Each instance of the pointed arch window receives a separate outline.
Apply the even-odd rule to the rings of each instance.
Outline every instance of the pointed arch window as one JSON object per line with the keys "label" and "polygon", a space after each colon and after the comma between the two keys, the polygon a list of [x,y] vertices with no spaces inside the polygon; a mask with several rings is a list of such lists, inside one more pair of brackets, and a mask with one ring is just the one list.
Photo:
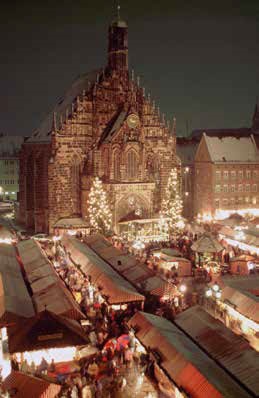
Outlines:
{"label": "pointed arch window", "polygon": [[127,155],[127,159],[126,164],[127,174],[128,178],[133,179],[131,178],[136,178],[138,174],[138,158],[136,152],[132,149],[128,151]]}
{"label": "pointed arch window", "polygon": [[119,150],[115,150],[113,160],[114,177],[114,180],[118,181],[119,179],[120,181],[120,155]]}

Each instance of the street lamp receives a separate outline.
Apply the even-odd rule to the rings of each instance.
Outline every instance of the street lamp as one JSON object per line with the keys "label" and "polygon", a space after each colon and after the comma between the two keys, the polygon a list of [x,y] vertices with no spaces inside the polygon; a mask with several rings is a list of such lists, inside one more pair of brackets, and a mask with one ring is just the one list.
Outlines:
{"label": "street lamp", "polygon": [[185,293],[187,289],[186,285],[183,284],[179,286],[179,290],[181,293]]}

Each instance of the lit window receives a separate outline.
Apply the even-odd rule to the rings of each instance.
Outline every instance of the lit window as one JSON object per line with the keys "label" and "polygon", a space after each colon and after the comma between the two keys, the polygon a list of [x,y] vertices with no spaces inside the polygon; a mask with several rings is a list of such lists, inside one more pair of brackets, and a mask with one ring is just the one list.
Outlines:
{"label": "lit window", "polygon": [[221,200],[217,199],[215,201],[215,207],[218,208],[220,207],[220,201]]}
{"label": "lit window", "polygon": [[256,197],[253,197],[252,199],[252,203],[255,205],[257,202]]}
{"label": "lit window", "polygon": [[250,184],[246,184],[246,192],[250,192]]}
{"label": "lit window", "polygon": [[238,201],[240,203],[238,204],[243,203],[243,197],[238,197]]}
{"label": "lit window", "polygon": [[234,206],[235,204],[235,199],[233,196],[230,200],[231,206]]}
{"label": "lit window", "polygon": [[252,190],[253,192],[257,192],[257,184],[253,184],[252,186]]}
{"label": "lit window", "polygon": [[253,177],[256,181],[257,180],[257,176],[258,176],[257,170],[254,170],[253,173]]}
{"label": "lit window", "polygon": [[231,192],[235,192],[235,185],[231,185]]}
{"label": "lit window", "polygon": [[227,193],[228,191],[228,185],[224,185],[223,188],[223,192]]}
{"label": "lit window", "polygon": [[221,171],[216,171],[216,181],[219,181],[221,178]]}
{"label": "lit window", "polygon": [[224,198],[226,199],[223,199],[223,204],[224,208],[226,206],[228,206],[228,199]]}
{"label": "lit window", "polygon": [[246,170],[246,178],[249,179],[251,178],[251,170]]}
{"label": "lit window", "polygon": [[231,171],[231,179],[236,179],[236,171]]}
{"label": "lit window", "polygon": [[243,192],[243,185],[241,184],[238,185],[238,190],[239,192]]}
{"label": "lit window", "polygon": [[220,193],[221,191],[221,186],[220,185],[216,185],[215,187],[215,191],[216,193]]}
{"label": "lit window", "polygon": [[228,171],[224,171],[223,174],[224,180],[227,180],[228,178]]}
{"label": "lit window", "polygon": [[243,170],[240,170],[238,173],[238,177],[239,179],[243,179]]}
{"label": "lit window", "polygon": [[248,203],[249,203],[249,199],[251,199],[249,197],[245,197],[245,202]]}

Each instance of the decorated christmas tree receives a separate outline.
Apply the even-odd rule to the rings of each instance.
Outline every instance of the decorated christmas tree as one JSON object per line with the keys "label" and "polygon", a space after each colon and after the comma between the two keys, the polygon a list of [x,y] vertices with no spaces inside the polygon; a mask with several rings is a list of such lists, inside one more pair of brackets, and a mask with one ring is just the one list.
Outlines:
{"label": "decorated christmas tree", "polygon": [[182,215],[182,208],[181,189],[180,180],[178,174],[177,168],[173,168],[170,173],[166,189],[165,196],[162,203],[162,209],[161,214],[163,218],[168,218],[168,225],[170,230],[173,230],[177,228],[182,218],[181,213]]}
{"label": "decorated christmas tree", "polygon": [[97,177],[96,177],[93,182],[89,195],[88,208],[90,223],[91,227],[93,228],[95,232],[99,232],[105,235],[111,231],[112,225],[112,215],[109,206],[106,193],[103,187],[102,181]]}

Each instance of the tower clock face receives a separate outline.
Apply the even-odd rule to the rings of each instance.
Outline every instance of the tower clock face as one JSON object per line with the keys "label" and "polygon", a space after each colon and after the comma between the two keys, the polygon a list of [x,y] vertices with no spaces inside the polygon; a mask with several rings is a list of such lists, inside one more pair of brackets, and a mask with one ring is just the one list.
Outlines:
{"label": "tower clock face", "polygon": [[138,115],[131,113],[133,114],[130,114],[127,118],[127,123],[130,128],[135,128],[139,126],[140,122]]}

